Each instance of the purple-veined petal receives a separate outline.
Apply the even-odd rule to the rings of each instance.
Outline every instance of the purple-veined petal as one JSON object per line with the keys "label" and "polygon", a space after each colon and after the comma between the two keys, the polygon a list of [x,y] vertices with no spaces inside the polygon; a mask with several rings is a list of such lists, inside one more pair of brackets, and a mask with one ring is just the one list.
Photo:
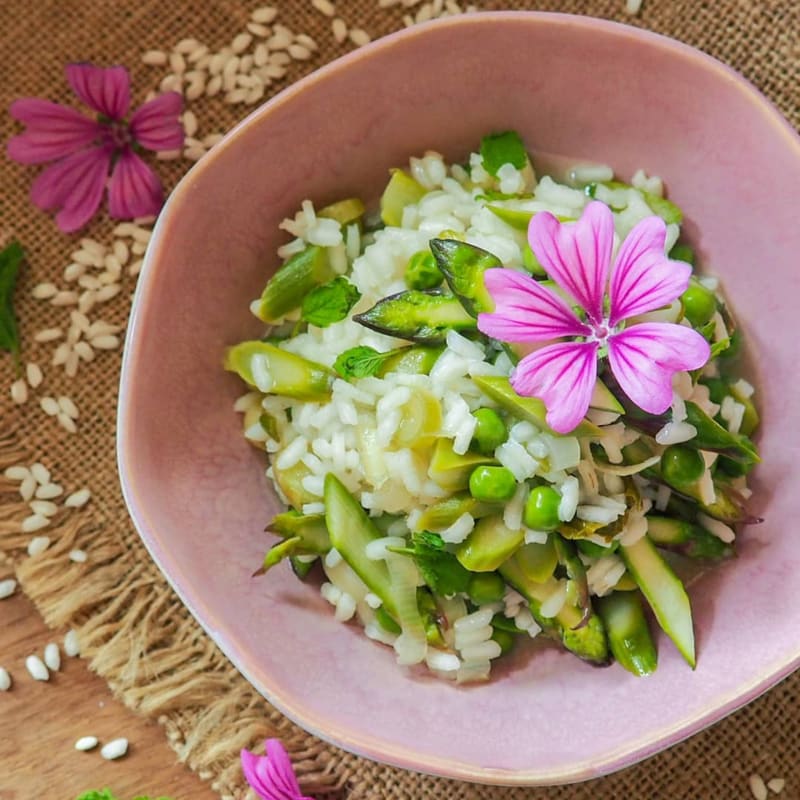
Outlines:
{"label": "purple-veined petal", "polygon": [[653,322],[637,324],[611,336],[608,341],[609,365],[614,376],[622,389],[635,404],[648,413],[659,414],[667,410],[673,400],[672,377],[676,371],[700,369],[710,358],[710,345],[697,331],[683,325]]}
{"label": "purple-veined petal", "polygon": [[301,792],[288,755],[278,739],[268,739],[266,743],[266,756],[258,756],[246,750],[242,750],[240,755],[244,775],[250,785],[263,800],[308,800]]}
{"label": "purple-veined petal", "polygon": [[586,206],[580,219],[573,223],[561,223],[550,212],[539,212],[532,217],[528,232],[530,246],[549,276],[583,308],[591,321],[599,324],[602,320],[604,296],[613,247],[614,228],[613,217],[609,208],[599,201],[593,201]]}
{"label": "purple-veined petal", "polygon": [[590,328],[579,320],[563,299],[538,283],[531,277],[510,269],[493,268],[484,273],[485,286],[495,304],[495,310],[490,313],[479,313],[477,325],[480,331],[498,340],[508,342],[541,342],[565,336],[583,336],[591,333]]}
{"label": "purple-veined petal", "polygon": [[70,232],[81,228],[96,212],[101,202],[106,184],[112,151],[109,147],[91,147],[83,151],[71,155],[47,167],[34,181],[31,191],[31,200],[38,207],[44,210],[61,209],[55,221],[63,231]]}
{"label": "purple-veined petal", "polygon": [[131,118],[129,128],[134,139],[143,147],[155,151],[180,149],[183,144],[184,138],[184,132],[182,124],[179,119],[183,104],[183,97],[178,92],[166,92],[144,104],[135,111]]}
{"label": "purple-veined petal", "polygon": [[121,152],[113,169],[109,186],[109,212],[113,218],[129,219],[157,214],[163,203],[163,191],[157,175],[139,156],[128,148]]}
{"label": "purple-veined petal", "polygon": [[666,232],[666,225],[660,217],[650,216],[639,222],[630,232],[619,249],[610,280],[610,325],[614,326],[622,320],[660,308],[671,303],[686,290],[692,270],[688,264],[669,260],[664,252]]}
{"label": "purple-veined petal", "polygon": [[564,342],[546,346],[524,357],[515,368],[510,380],[513,388],[520,395],[540,398],[547,408],[546,421],[554,431],[564,434],[570,433],[582,421],[588,410],[597,376],[597,353],[599,346],[597,342]]}
{"label": "purple-veined petal", "polygon": [[113,120],[121,120],[128,112],[130,105],[130,79],[127,69],[121,66],[103,68],[87,63],[67,64],[66,71],[68,81],[73,90],[84,103],[95,111]]}
{"label": "purple-veined petal", "polygon": [[94,120],[89,119],[76,110],[39,98],[22,98],[11,104],[10,111],[11,116],[27,125],[27,131],[10,139],[7,148],[8,157],[20,163],[33,164],[56,160],[82,149],[94,141],[102,132],[102,126]]}

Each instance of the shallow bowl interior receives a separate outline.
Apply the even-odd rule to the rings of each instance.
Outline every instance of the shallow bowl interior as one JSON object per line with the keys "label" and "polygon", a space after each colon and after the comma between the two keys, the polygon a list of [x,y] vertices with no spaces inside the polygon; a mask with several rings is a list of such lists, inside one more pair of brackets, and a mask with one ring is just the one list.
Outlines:
{"label": "shallow bowl interior", "polygon": [[[634,29],[589,19],[531,13],[480,14],[422,27],[385,39],[316,73],[253,114],[196,166],[171,197],[159,221],[140,281],[127,344],[120,401],[119,454],[123,486],[132,516],[149,550],[192,613],[249,680],[282,710],[305,727],[350,750],[403,767],[479,781],[522,784],[569,782],[611,771],[677,741],[747,701],[793,669],[800,659],[800,558],[794,537],[800,434],[791,413],[800,390],[794,343],[800,239],[795,210],[800,171],[799,141],[769,104],[727,68],[684,46]],[[661,636],[659,670],[652,678],[639,681],[617,667],[599,671],[556,649],[520,655],[488,685],[459,688],[400,670],[390,651],[365,639],[355,627],[337,624],[320,596],[281,568],[259,581],[250,577],[268,542],[262,528],[278,506],[263,474],[265,460],[244,442],[232,404],[242,387],[220,367],[224,347],[261,331],[246,309],[276,265],[275,248],[284,240],[277,223],[308,197],[319,205],[350,195],[375,197],[391,168],[430,147],[459,160],[490,130],[520,130],[532,150],[609,163],[625,178],[640,167],[665,177],[671,197],[686,210],[686,234],[708,266],[722,277],[752,350],[764,421],[755,504],[767,521],[743,535],[739,556],[692,584],[700,662],[693,673]]]}

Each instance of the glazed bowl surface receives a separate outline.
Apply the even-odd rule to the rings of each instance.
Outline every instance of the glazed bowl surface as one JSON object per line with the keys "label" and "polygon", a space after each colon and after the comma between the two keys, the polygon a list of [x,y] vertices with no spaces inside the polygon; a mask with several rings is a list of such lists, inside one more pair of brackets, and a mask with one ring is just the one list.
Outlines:
{"label": "glazed bowl surface", "polygon": [[[481,782],[526,785],[574,782],[617,770],[687,737],[757,696],[800,665],[800,561],[796,533],[800,471],[800,431],[793,414],[800,388],[795,331],[800,282],[796,189],[800,184],[800,141],[774,108],[757,91],[724,65],[677,42],[614,23],[562,15],[512,12],[477,14],[425,25],[385,38],[318,71],[285,91],[244,120],[188,174],[171,196],[157,224],[140,279],[126,345],[119,409],[118,446],[122,485],[133,520],[151,554],[188,608],[247,679],[284,713],[310,731],[355,753],[405,768]],[[662,634],[656,675],[639,680],[617,667],[598,670],[555,648],[522,649],[485,685],[458,687],[397,668],[392,651],[366,639],[356,626],[337,624],[320,594],[281,567],[262,580],[250,578],[269,541],[263,527],[280,506],[264,475],[265,458],[244,441],[232,404],[242,390],[237,379],[220,368],[224,347],[261,334],[261,325],[246,310],[278,263],[274,251],[286,239],[277,224],[309,197],[319,206],[350,195],[376,199],[390,169],[429,149],[462,160],[488,131],[519,130],[533,153],[610,164],[624,180],[640,168],[664,178],[670,196],[685,212],[684,234],[710,270],[720,276],[746,336],[763,420],[753,508],[766,522],[745,529],[737,557],[703,574],[690,585],[698,644],[698,667],[691,671]]]}

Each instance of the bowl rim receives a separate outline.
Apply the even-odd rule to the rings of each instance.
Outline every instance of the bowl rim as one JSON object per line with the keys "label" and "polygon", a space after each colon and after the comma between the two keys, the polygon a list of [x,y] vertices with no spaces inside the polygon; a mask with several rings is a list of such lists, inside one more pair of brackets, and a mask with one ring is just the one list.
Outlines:
{"label": "bowl rim", "polygon": [[[155,262],[160,259],[164,241],[176,213],[213,159],[203,159],[190,169],[171,192],[155,224],[133,300],[123,354],[118,397],[116,451],[121,490],[132,520],[151,557],[188,610],[246,680],[275,708],[310,733],[331,744],[368,759],[416,772],[479,783],[508,786],[542,786],[578,782],[597,778],[635,764],[705,729],[758,697],[800,667],[800,646],[766,667],[746,685],[668,727],[654,729],[647,738],[607,752],[602,756],[553,769],[516,770],[482,767],[411,750],[406,747],[380,742],[353,729],[325,725],[293,697],[272,689],[251,672],[252,657],[220,631],[215,614],[200,597],[190,597],[189,582],[180,578],[184,570],[163,545],[139,498],[133,465],[126,451],[131,415],[132,370],[139,359],[139,346],[148,297],[153,290]],[[642,42],[690,62],[730,83],[785,138],[800,160],[800,137],[776,106],[746,78],[720,60],[678,40],[624,23],[580,15],[537,11],[486,11],[427,22],[386,35],[321,67],[287,87],[236,124],[214,148],[217,154],[231,146],[241,131],[259,123],[260,119],[318,82],[373,54],[441,28],[464,28],[517,20],[560,28],[577,27],[628,40]]]}

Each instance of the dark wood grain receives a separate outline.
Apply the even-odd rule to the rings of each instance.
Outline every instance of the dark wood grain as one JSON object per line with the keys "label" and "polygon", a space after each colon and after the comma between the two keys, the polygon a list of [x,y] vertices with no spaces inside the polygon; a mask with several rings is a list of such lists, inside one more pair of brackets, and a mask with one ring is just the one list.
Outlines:
{"label": "dark wood grain", "polygon": [[[13,685],[9,692],[0,692],[0,800],[73,800],[86,789],[110,787],[121,800],[129,800],[136,795],[167,796],[176,800],[213,800],[219,796],[185,767],[178,764],[159,724],[136,716],[114,699],[107,685],[90,671],[82,659],[66,657],[63,653],[63,635],[48,630],[30,602],[18,591],[13,597],[0,601],[0,664],[12,675]],[[25,657],[34,653],[42,657],[45,644],[56,640],[62,651],[62,667],[47,683],[34,681],[25,668]],[[73,746],[77,738],[93,734],[103,743],[124,735],[130,742],[129,752],[124,758],[110,762],[100,756],[99,749],[86,753],[76,751]]]}

